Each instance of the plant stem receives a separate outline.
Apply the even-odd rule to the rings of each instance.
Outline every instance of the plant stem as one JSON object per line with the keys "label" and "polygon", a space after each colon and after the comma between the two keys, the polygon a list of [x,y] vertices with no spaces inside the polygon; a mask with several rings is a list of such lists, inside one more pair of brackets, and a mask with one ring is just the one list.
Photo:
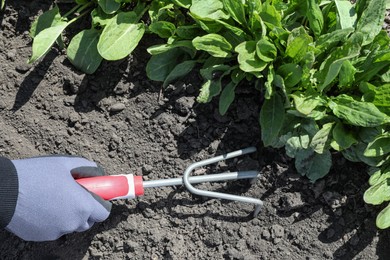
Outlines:
{"label": "plant stem", "polygon": [[[63,18],[66,18],[71,15],[74,14],[82,12],[84,10],[89,7],[94,3],[90,2],[86,4],[79,4],[74,7],[70,10],[64,15],[63,14]],[[75,19],[74,17],[71,21],[73,22],[73,19]]]}
{"label": "plant stem", "polygon": [[[87,14],[89,14],[92,9],[89,9],[79,15],[75,17],[68,22],[68,24],[70,24],[74,22],[80,18],[86,15]],[[85,9],[86,8],[82,8],[82,10],[80,7],[81,11]]]}
{"label": "plant stem", "polygon": [[77,9],[80,8],[81,4],[79,4],[74,7],[64,15],[63,14],[63,18],[66,18],[70,15],[76,12]]}
{"label": "plant stem", "polygon": [[82,5],[76,12],[76,13],[80,13],[84,10],[89,7],[93,4],[93,2],[89,2],[89,3]]}

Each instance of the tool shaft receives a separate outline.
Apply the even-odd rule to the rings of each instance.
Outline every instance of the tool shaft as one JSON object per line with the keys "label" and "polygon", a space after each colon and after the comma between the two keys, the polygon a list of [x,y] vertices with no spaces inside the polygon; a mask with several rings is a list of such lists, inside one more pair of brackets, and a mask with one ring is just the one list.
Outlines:
{"label": "tool shaft", "polygon": [[[259,173],[256,171],[242,171],[240,172],[231,172],[215,174],[196,176],[189,177],[189,183],[194,184],[205,182],[227,181],[227,180],[250,179],[257,178]],[[153,188],[157,187],[176,186],[184,184],[182,176],[179,178],[164,179],[158,180],[144,181],[143,184],[144,188]]]}

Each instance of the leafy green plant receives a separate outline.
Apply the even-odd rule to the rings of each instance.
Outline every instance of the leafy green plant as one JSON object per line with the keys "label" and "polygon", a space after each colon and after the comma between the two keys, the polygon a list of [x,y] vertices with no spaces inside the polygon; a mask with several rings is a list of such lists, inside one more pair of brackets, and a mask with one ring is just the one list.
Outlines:
{"label": "leafy green plant", "polygon": [[[175,34],[168,39],[166,44],[151,47],[147,50],[153,55],[147,66],[147,73],[150,79],[164,82],[164,86],[189,72],[195,62],[200,65],[200,73],[204,80],[198,99],[199,102],[208,102],[219,94],[219,109],[221,114],[225,114],[234,98],[235,88],[244,86],[254,81],[263,93],[265,98],[259,118],[264,146],[284,147],[288,156],[294,158],[297,171],[314,182],[328,174],[332,165],[331,151],[341,152],[348,160],[363,162],[376,168],[381,177],[366,193],[364,198],[367,203],[378,204],[390,200],[389,148],[390,98],[389,69],[390,61],[389,36],[381,30],[386,7],[385,0],[360,0],[354,4],[346,0],[324,1],[309,0],[303,1],[267,1],[193,0],[190,5],[185,6],[192,21],[176,29]],[[377,225],[381,228],[390,227],[390,205],[378,215]],[[156,68],[165,68],[162,74]]]}
{"label": "leafy green plant", "polygon": [[71,24],[83,17],[89,15],[91,20],[91,28],[82,30],[76,35],[72,39],[67,47],[67,54],[68,58],[75,67],[86,73],[94,73],[103,59],[110,60],[116,60],[121,59],[127,56],[135,49],[145,32],[145,24],[139,21],[147,10],[145,3],[129,1],[125,0],[121,1],[107,0],[92,1],[82,0],[76,0],[76,5],[70,11],[63,15],[60,14],[60,10],[57,6],[39,16],[32,25],[30,30],[30,34],[33,39],[33,50],[29,63],[34,62],[46,54],[56,42],[63,47],[62,36],[63,31]]}
{"label": "leafy green plant", "polygon": [[[87,73],[93,73],[98,67],[102,59],[113,60],[124,58],[134,50],[145,33],[153,33],[167,42],[147,48],[151,56],[146,68],[147,75],[150,79],[161,82],[164,87],[196,69],[204,79],[197,100],[203,104],[219,96],[219,112],[224,115],[235,98],[235,89],[254,85],[262,93],[264,100],[259,117],[262,140],[265,146],[285,149],[287,155],[294,159],[297,171],[314,182],[328,174],[332,165],[332,152],[339,152],[350,161],[363,162],[372,167],[370,182],[371,187],[366,191],[364,198],[367,203],[378,205],[390,200],[390,134],[389,130],[390,118],[390,38],[382,28],[387,0],[357,0],[355,4],[347,0],[263,0],[165,0],[141,1],[119,0],[83,1],[79,0],[74,8],[62,16],[56,7],[40,16],[32,26],[31,35],[34,39],[31,63],[43,56],[55,42],[62,45],[61,33],[69,25],[89,13],[92,23],[91,29],[83,30],[72,39],[67,48],[68,59],[78,68]],[[390,227],[390,205],[378,215],[377,224],[380,229]]]}

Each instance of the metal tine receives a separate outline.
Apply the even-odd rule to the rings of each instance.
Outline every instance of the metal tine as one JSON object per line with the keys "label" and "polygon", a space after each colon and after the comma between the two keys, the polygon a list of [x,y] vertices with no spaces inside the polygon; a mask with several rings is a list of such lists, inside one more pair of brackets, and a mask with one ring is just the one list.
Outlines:
{"label": "metal tine", "polygon": [[[232,180],[249,179],[253,180],[257,179],[259,172],[257,171],[240,171],[238,172],[228,172],[212,174],[207,175],[193,176],[189,177],[189,183],[194,184],[205,182],[212,182]],[[142,186],[145,188],[151,188],[160,187],[173,186],[184,185],[183,180],[183,176],[178,178],[173,178],[156,180],[144,181]]]}
{"label": "metal tine", "polygon": [[183,177],[183,181],[186,188],[192,193],[197,195],[216,198],[221,199],[236,201],[255,204],[254,217],[258,215],[262,208],[263,204],[262,200],[253,198],[251,197],[241,196],[211,191],[198,189],[193,186],[190,181],[190,175],[193,170],[197,168],[225,160],[251,153],[256,152],[256,147],[247,147],[249,148],[242,149],[222,155],[196,162],[190,165],[185,171]]}

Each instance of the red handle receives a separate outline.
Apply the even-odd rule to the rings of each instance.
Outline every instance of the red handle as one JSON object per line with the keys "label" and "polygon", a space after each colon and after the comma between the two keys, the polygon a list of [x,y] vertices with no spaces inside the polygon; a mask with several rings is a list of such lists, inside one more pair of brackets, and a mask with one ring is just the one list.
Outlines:
{"label": "red handle", "polygon": [[84,178],[76,179],[76,183],[77,182],[88,190],[98,195],[106,200],[123,199],[129,198],[127,199],[135,198],[136,196],[140,196],[144,194],[144,192],[142,176],[134,176],[131,174],[127,175],[119,175],[103,176]]}

